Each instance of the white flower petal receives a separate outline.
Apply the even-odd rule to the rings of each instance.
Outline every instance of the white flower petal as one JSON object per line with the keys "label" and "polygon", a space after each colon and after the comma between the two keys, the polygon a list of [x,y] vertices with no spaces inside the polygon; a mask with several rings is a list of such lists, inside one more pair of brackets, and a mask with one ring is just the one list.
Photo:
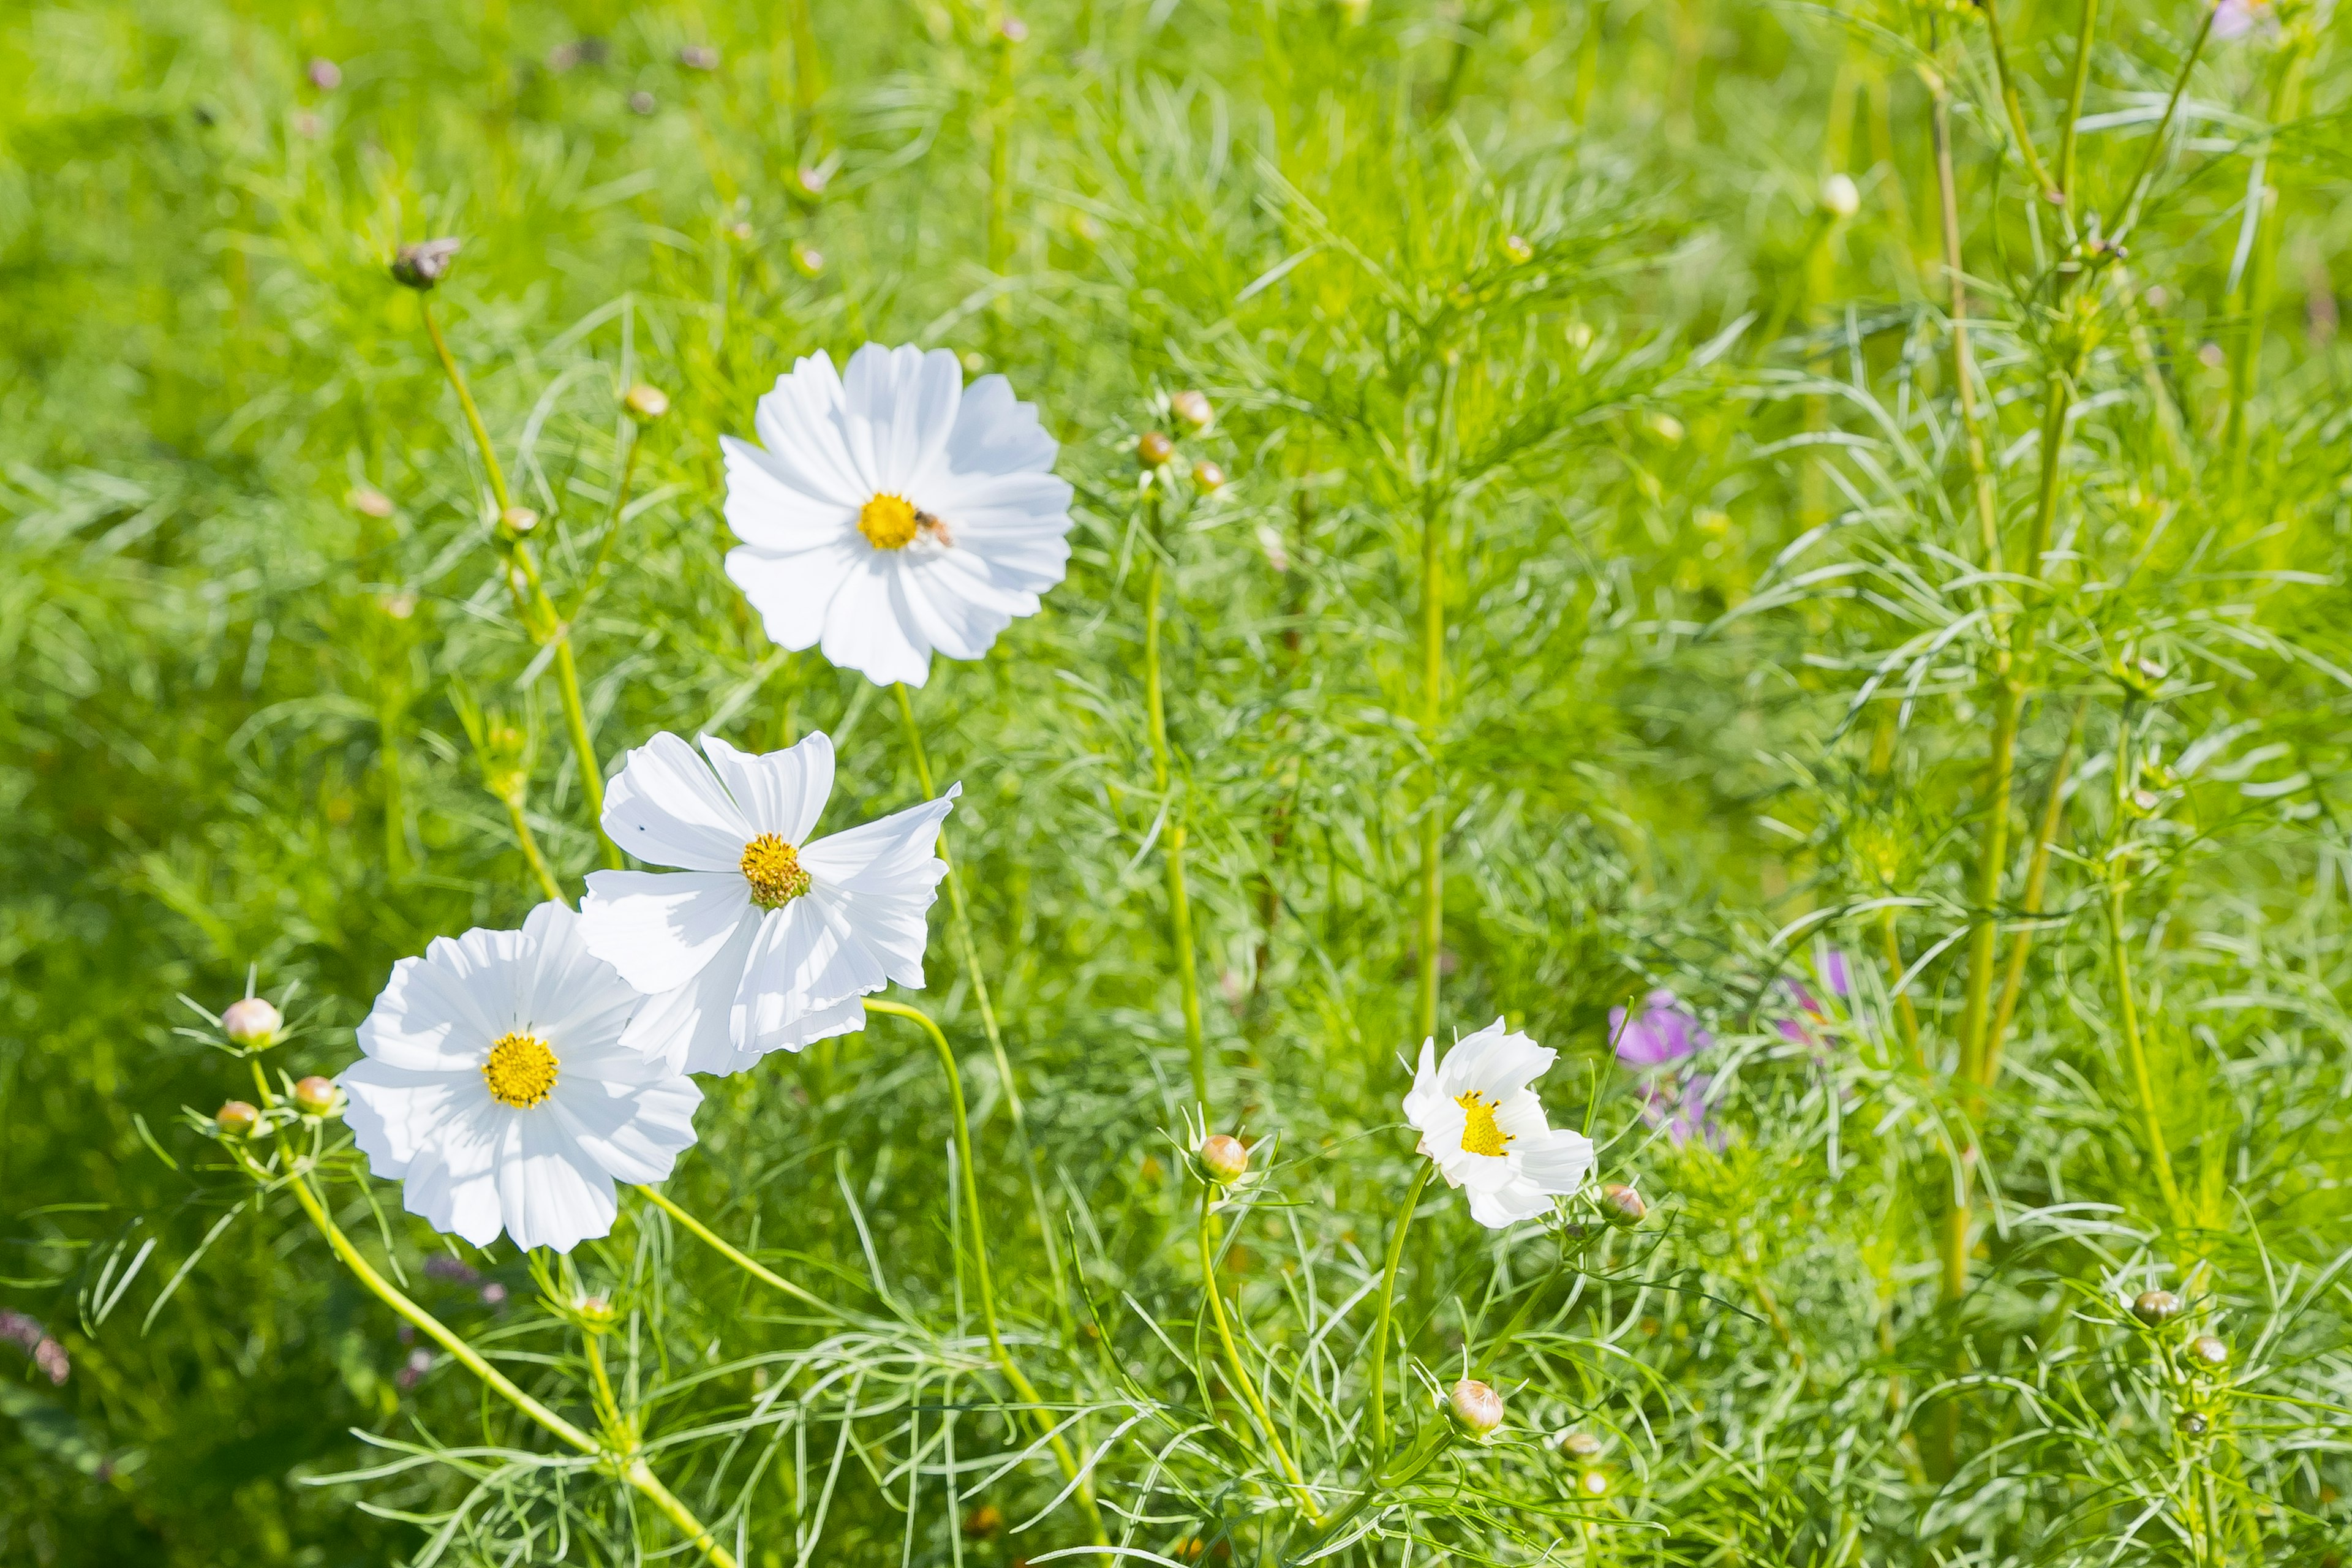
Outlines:
{"label": "white flower petal", "polygon": [[909,344],[892,349],[870,342],[854,354],[844,378],[846,436],[854,452],[863,438],[871,456],[868,470],[881,491],[904,495],[932,468],[948,446],[963,395],[961,368],[953,352],[941,349],[926,353]]}
{"label": "white flower petal", "polygon": [[953,474],[1003,474],[1050,468],[1057,457],[1057,444],[1043,431],[1035,405],[1016,400],[1007,378],[993,374],[979,379],[964,389],[950,437],[943,454],[944,467]]}
{"label": "white flower petal", "polygon": [[537,906],[525,921],[526,953],[520,960],[517,1026],[536,1037],[562,1038],[568,1052],[579,1052],[617,1042],[638,1005],[641,994],[606,962],[596,957],[583,941],[579,916],[566,904],[549,900]]}
{"label": "white flower petal", "polygon": [[910,893],[933,889],[947,872],[946,863],[934,853],[940,826],[961,793],[959,781],[938,798],[802,846],[800,861],[818,886],[845,892]]}
{"label": "white flower petal", "polygon": [[798,361],[790,375],[780,376],[772,390],[758,401],[754,421],[755,434],[774,460],[772,470],[810,496],[856,509],[877,491],[873,474],[852,454],[842,427],[843,386],[828,355],[821,352]]}
{"label": "white flower petal", "polygon": [[723,514],[730,531],[747,545],[767,552],[789,553],[839,542],[846,528],[854,528],[861,500],[851,503],[810,492],[785,456],[722,435],[726,490]]}
{"label": "white flower petal", "polygon": [[703,735],[698,741],[713,769],[757,834],[774,834],[796,847],[803,844],[814,828],[832,790],[835,777],[835,754],[830,738],[817,731],[786,750],[755,755],[739,751],[716,736]]}
{"label": "white flower petal", "polygon": [[737,871],[744,845],[756,834],[701,757],[677,736],[664,731],[628,754],[624,768],[608,790],[601,821],[607,834],[625,851],[647,863],[704,872]]}
{"label": "white flower petal", "polygon": [[665,993],[687,983],[706,965],[734,933],[737,926],[758,916],[748,884],[738,870],[726,873],[601,871],[590,873],[580,918],[582,938],[593,954],[614,966],[631,985],[646,994]]}
{"label": "white flower petal", "polygon": [[506,1231],[518,1247],[527,1249],[542,1246],[567,1252],[582,1240],[608,1234],[618,1212],[614,1182],[567,1133],[557,1117],[518,1112],[501,1151],[495,1180]]}
{"label": "white flower petal", "polygon": [[778,647],[795,651],[814,646],[823,635],[833,603],[853,574],[866,571],[873,552],[852,532],[818,547],[786,554],[773,554],[747,545],[729,552],[724,569],[761,617],[765,633]]}
{"label": "white flower petal", "polygon": [[1521,1172],[1546,1194],[1569,1195],[1580,1189],[1591,1175],[1597,1161],[1594,1147],[1587,1137],[1570,1129],[1553,1130],[1542,1142],[1530,1140],[1526,1148],[1518,1151]]}
{"label": "white flower petal", "polygon": [[848,574],[827,606],[820,649],[825,658],[837,667],[856,670],[881,686],[897,682],[919,687],[927,680],[930,646],[909,619],[897,587],[898,562],[882,552],[872,552],[863,568]]}
{"label": "white flower petal", "polygon": [[730,1017],[762,922],[747,917],[740,921],[728,940],[688,982],[679,987],[647,998],[632,1023],[624,1042],[661,1061],[671,1072],[728,1074],[750,1064],[739,1058]]}
{"label": "white flower petal", "polygon": [[1490,1229],[1502,1229],[1517,1222],[1539,1215],[1550,1208],[1549,1199],[1533,1183],[1519,1175],[1507,1184],[1486,1191],[1472,1190],[1469,1202],[1473,1219]]}
{"label": "white flower petal", "polygon": [[638,1184],[667,1179],[678,1154],[696,1142],[692,1118],[703,1097],[699,1089],[685,1077],[668,1077],[637,1089],[597,1082],[559,1083],[547,1107],[551,1119],[598,1171],[615,1180]]}

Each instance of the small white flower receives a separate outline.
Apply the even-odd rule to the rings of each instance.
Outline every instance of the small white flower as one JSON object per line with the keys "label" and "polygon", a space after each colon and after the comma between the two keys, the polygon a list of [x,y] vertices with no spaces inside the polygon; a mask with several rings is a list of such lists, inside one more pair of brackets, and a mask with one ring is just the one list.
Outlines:
{"label": "small white flower", "polygon": [[823,353],[802,359],[757,405],[753,425],[761,445],[723,438],[728,484],[725,520],[742,543],[727,556],[726,571],[761,615],[770,638],[791,650],[821,643],[824,658],[880,683],[924,684],[933,649],[953,658],[980,658],[1012,619],[1037,612],[1040,595],[1063,580],[1068,557],[1070,486],[1051,472],[1058,445],[1042,430],[1034,405],[1016,401],[1004,376],[986,375],[966,388],[954,353],[868,343],[851,357],[845,377]]}
{"label": "small white flower", "polygon": [[821,731],[782,752],[751,755],[709,735],[699,741],[708,761],[667,731],[632,752],[608,792],[602,820],[608,836],[632,856],[676,872],[601,871],[590,874],[580,921],[585,945],[642,991],[657,994],[631,1032],[678,1070],[730,1075],[775,1049],[792,1049],[863,1027],[862,996],[892,984],[921,988],[929,910],[947,867],[933,847],[960,784],[937,800],[821,839],[809,839],[835,781],[833,745]]}
{"label": "small white flower", "polygon": [[667,1178],[678,1153],[696,1141],[691,1119],[702,1095],[689,1079],[623,1038],[644,1000],[611,966],[593,957],[580,941],[578,916],[553,901],[534,909],[520,931],[478,930],[433,942],[423,958],[402,959],[357,1036],[363,1056],[337,1079],[350,1099],[345,1116],[377,1177],[403,1181],[406,1209],[479,1247],[505,1230],[518,1247],[569,1249],[583,1239],[608,1234],[616,1215],[615,1182],[644,1183]]}
{"label": "small white flower", "polygon": [[1414,1087],[1402,1100],[1407,1121],[1423,1133],[1418,1151],[1434,1161],[1450,1186],[1468,1190],[1472,1216],[1492,1229],[1547,1212],[1552,1196],[1571,1194],[1582,1185],[1595,1164],[1593,1146],[1580,1132],[1549,1128],[1542,1104],[1529,1085],[1555,1061],[1557,1052],[1538,1046],[1524,1033],[1507,1032],[1501,1019],[1458,1042],[1439,1063],[1433,1041],[1424,1041]]}

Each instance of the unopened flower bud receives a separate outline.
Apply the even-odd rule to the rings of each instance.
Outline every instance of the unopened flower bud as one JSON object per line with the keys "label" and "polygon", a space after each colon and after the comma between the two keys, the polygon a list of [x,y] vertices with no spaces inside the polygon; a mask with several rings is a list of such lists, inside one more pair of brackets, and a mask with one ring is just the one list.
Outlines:
{"label": "unopened flower bud", "polygon": [[1217,464],[1204,460],[1195,464],[1192,469],[1192,477],[1195,486],[1205,492],[1213,493],[1223,489],[1228,481],[1226,474]]}
{"label": "unopened flower bud", "polygon": [[1559,1440],[1559,1446],[1563,1453],[1570,1458],[1580,1461],[1595,1458],[1602,1452],[1603,1445],[1600,1438],[1591,1433],[1579,1430],[1567,1433]]}
{"label": "unopened flower bud", "polygon": [[1025,40],[1029,35],[1029,29],[1026,24],[1016,16],[1007,16],[998,24],[997,32],[1005,43],[1016,45]]}
{"label": "unopened flower bud", "polygon": [[371,518],[383,520],[391,517],[394,510],[394,503],[381,492],[370,487],[359,486],[346,491],[345,501],[352,510]]}
{"label": "unopened flower bud", "polygon": [[260,1112],[249,1102],[233,1100],[224,1103],[216,1112],[214,1121],[222,1134],[240,1138],[250,1134],[258,1124]]}
{"label": "unopened flower bud", "polygon": [[2180,1423],[2181,1431],[2189,1436],[2201,1436],[2209,1429],[2209,1421],[2202,1414],[2191,1413],[2183,1417]]}
{"label": "unopened flower bud", "polygon": [[2171,1291],[2161,1289],[2150,1289],[2140,1294],[2135,1300],[2131,1309],[2135,1317],[2144,1324],[2152,1327],[2159,1326],[2179,1316],[2183,1307],[2179,1297]]}
{"label": "unopened flower bud", "polygon": [[623,401],[627,411],[635,418],[649,422],[660,419],[669,409],[669,401],[666,394],[658,388],[643,382],[631,386],[625,395]]}
{"label": "unopened flower bud", "polygon": [[1610,1486],[1607,1471],[1597,1468],[1586,1469],[1578,1479],[1579,1490],[1584,1495],[1591,1498],[1598,1498],[1607,1495]]}
{"label": "unopened flower bud", "polygon": [[794,268],[806,278],[814,279],[824,271],[825,265],[825,257],[820,249],[804,242],[796,242],[790,247],[790,256]]}
{"label": "unopened flower bud", "polygon": [[1199,1161],[1204,1172],[1214,1182],[1230,1184],[1246,1173],[1249,1163],[1249,1151],[1239,1140],[1229,1135],[1219,1133],[1204,1138],[1197,1152]]}
{"label": "unopened flower bud", "polygon": [[1647,1215],[1646,1203],[1632,1186],[1621,1184],[1607,1184],[1599,1192],[1599,1202],[1605,1218],[1612,1225],[1628,1228],[1639,1226]]}
{"label": "unopened flower bud", "polygon": [[679,63],[689,68],[704,71],[717,70],[720,57],[716,49],[708,46],[689,45],[679,48],[677,57]]}
{"label": "unopened flower bud", "polygon": [[572,1306],[572,1312],[583,1327],[593,1332],[604,1332],[616,1321],[616,1315],[607,1296],[601,1293],[585,1293],[574,1298]]}
{"label": "unopened flower bud", "polygon": [[499,526],[501,532],[509,537],[519,537],[532,531],[539,521],[537,513],[530,509],[520,507],[509,507],[500,513]]}
{"label": "unopened flower bud", "polygon": [[309,61],[306,69],[306,77],[313,87],[322,92],[333,91],[341,86],[343,75],[336,62],[321,58],[314,58]]}
{"label": "unopened flower bud", "polygon": [[830,171],[823,165],[803,165],[797,169],[794,176],[798,193],[803,198],[814,200],[822,196],[829,184]]}
{"label": "unopened flower bud", "polygon": [[1528,239],[1521,236],[1515,234],[1507,237],[1502,241],[1502,248],[1507,257],[1515,263],[1523,265],[1532,260],[1535,254],[1535,247]]}
{"label": "unopened flower bud", "polygon": [[1855,182],[1843,172],[1830,174],[1822,182],[1819,197],[1822,208],[1837,220],[1852,219],[1859,210],[1861,196]]}
{"label": "unopened flower bud", "polygon": [[1468,1435],[1482,1437],[1495,1431],[1503,1422],[1504,1409],[1502,1397],[1488,1384],[1474,1379],[1463,1379],[1452,1386],[1447,1400],[1449,1413],[1458,1426]]}
{"label": "unopened flower bud", "polygon": [[625,101],[631,112],[648,118],[656,112],[658,102],[652,92],[640,89],[630,94]]}
{"label": "unopened flower bud", "polygon": [[1206,430],[1213,421],[1213,408],[1206,395],[1196,389],[1184,389],[1171,395],[1169,401],[1170,410],[1176,418],[1196,433]]}
{"label": "unopened flower bud", "polygon": [[233,1003],[224,1010],[220,1019],[223,1031],[232,1043],[250,1048],[266,1047],[275,1042],[282,1029],[283,1020],[279,1011],[265,998],[249,996]]}
{"label": "unopened flower bud", "polygon": [[2187,1349],[2190,1357],[2204,1367],[2217,1369],[2226,1365],[2230,1358],[2230,1347],[2221,1340],[2212,1335],[2201,1335],[2189,1342]]}
{"label": "unopened flower bud", "polygon": [[337,1110],[341,1097],[336,1085],[331,1079],[321,1076],[312,1075],[299,1079],[294,1087],[293,1098],[296,1108],[307,1116],[329,1116]]}
{"label": "unopened flower bud", "polygon": [[1163,468],[1172,460],[1175,455],[1175,445],[1170,437],[1160,432],[1147,432],[1138,441],[1136,450],[1138,459],[1145,468]]}
{"label": "unopened flower bud", "polygon": [[404,245],[398,249],[391,268],[393,278],[401,285],[422,291],[432,289],[446,277],[463,241],[456,237],[443,237]]}

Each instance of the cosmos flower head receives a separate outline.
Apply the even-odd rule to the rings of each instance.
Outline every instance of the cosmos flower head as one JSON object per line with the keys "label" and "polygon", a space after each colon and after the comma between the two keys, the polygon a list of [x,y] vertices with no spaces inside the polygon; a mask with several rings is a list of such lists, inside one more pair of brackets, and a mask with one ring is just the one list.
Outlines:
{"label": "cosmos flower head", "polygon": [[757,445],[726,437],[727,522],[742,543],[727,556],[726,571],[762,616],[771,639],[790,650],[820,646],[824,658],[879,683],[924,684],[933,650],[961,660],[981,658],[1013,618],[1034,614],[1067,568],[1070,486],[1051,472],[1058,449],[1032,405],[1017,401],[1003,375],[985,375],[967,387],[953,353],[866,343],[839,374],[824,353],[801,359],[756,405]]}
{"label": "cosmos flower head", "polygon": [[1501,1018],[1460,1041],[1439,1061],[1433,1041],[1424,1042],[1413,1087],[1402,1101],[1407,1121],[1423,1134],[1417,1151],[1433,1161],[1450,1186],[1467,1191],[1473,1218],[1490,1228],[1500,1228],[1549,1211],[1553,1199],[1580,1189],[1595,1165],[1594,1146],[1579,1131],[1550,1129],[1542,1103],[1530,1086],[1555,1061],[1557,1053],[1507,1027]]}
{"label": "cosmos flower head", "polygon": [[[1793,1043],[1821,1043],[1815,1026],[1828,1018],[1830,1011],[1820,996],[1803,979],[1792,976],[1780,979],[1776,987],[1782,1004],[1794,1011],[1773,1021],[1775,1030]],[[1851,997],[1853,989],[1850,962],[1843,951],[1832,947],[1821,951],[1816,966],[1816,981],[1831,995],[1843,1001]]]}
{"label": "cosmos flower head", "polygon": [[404,1183],[404,1205],[438,1228],[484,1247],[504,1232],[521,1248],[547,1246],[562,1251],[609,1232],[617,1213],[615,1184],[655,1182],[668,1176],[677,1154],[692,1143],[700,1090],[661,1059],[625,1038],[645,998],[582,943],[577,915],[551,901],[535,908],[520,931],[471,930],[458,939],[436,938],[423,956],[401,960],[357,1036],[363,1057],[337,1079],[349,1099],[345,1117],[375,1176]]}
{"label": "cosmos flower head", "polygon": [[1611,1010],[1610,1027],[1617,1058],[1642,1076],[1643,1116],[1648,1125],[1661,1130],[1676,1148],[1696,1139],[1719,1150],[1727,1140],[1706,1103],[1713,1077],[1681,1065],[1713,1047],[1714,1037],[1670,990],[1657,989],[1647,994],[1637,1015],[1622,1006]]}
{"label": "cosmos flower head", "polygon": [[792,1049],[863,1027],[863,996],[892,984],[920,989],[929,908],[947,867],[933,849],[960,785],[940,798],[840,833],[811,837],[835,783],[832,742],[821,731],[783,751],[753,755],[704,735],[700,753],[666,731],[632,752],[608,792],[602,821],[612,840],[638,859],[675,870],[592,872],[580,919],[585,945],[640,991],[656,994],[632,1033],[682,1072],[733,1074],[774,1049]]}

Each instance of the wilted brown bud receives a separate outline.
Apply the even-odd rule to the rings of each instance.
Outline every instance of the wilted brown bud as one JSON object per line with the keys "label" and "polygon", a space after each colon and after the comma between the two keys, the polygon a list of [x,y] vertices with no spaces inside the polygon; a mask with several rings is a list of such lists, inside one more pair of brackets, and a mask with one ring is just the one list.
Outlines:
{"label": "wilted brown bud", "polygon": [[1463,1379],[1452,1386],[1447,1402],[1449,1415],[1462,1430],[1473,1436],[1484,1436],[1495,1431],[1504,1420],[1504,1407],[1502,1398],[1490,1385],[1474,1379]]}
{"label": "wilted brown bud", "polygon": [[1607,1184],[1599,1192],[1599,1203],[1609,1223],[1622,1227],[1638,1226],[1646,1216],[1646,1204],[1633,1187],[1621,1184]]}
{"label": "wilted brown bud", "polygon": [[2132,1312],[2142,1323],[2151,1327],[2160,1326],[2179,1315],[2183,1306],[2179,1298],[2171,1291],[2160,1289],[2150,1289],[2140,1294],[2133,1302]]}
{"label": "wilted brown bud", "polygon": [[432,289],[446,277],[463,241],[455,237],[441,237],[403,246],[397,251],[390,270],[395,280],[404,286],[422,291]]}
{"label": "wilted brown bud", "polygon": [[252,1132],[258,1124],[260,1112],[249,1102],[233,1100],[224,1103],[216,1112],[214,1121],[219,1131],[227,1136],[243,1137]]}
{"label": "wilted brown bud", "polygon": [[1170,437],[1160,432],[1148,432],[1139,439],[1136,449],[1138,459],[1145,468],[1162,468],[1173,459],[1176,450],[1174,443]]}
{"label": "wilted brown bud", "polygon": [[662,390],[647,384],[640,383],[631,386],[625,395],[623,401],[627,411],[635,418],[649,422],[661,419],[669,410],[669,400]]}
{"label": "wilted brown bud", "polygon": [[332,1080],[322,1076],[311,1075],[299,1079],[295,1086],[293,1098],[297,1109],[306,1115],[325,1116],[334,1113],[341,1100],[340,1091]]}
{"label": "wilted brown bud", "polygon": [[1219,1133],[1205,1138],[1200,1145],[1197,1153],[1200,1163],[1212,1181],[1228,1184],[1237,1180],[1247,1172],[1250,1152],[1239,1140],[1229,1135]]}

